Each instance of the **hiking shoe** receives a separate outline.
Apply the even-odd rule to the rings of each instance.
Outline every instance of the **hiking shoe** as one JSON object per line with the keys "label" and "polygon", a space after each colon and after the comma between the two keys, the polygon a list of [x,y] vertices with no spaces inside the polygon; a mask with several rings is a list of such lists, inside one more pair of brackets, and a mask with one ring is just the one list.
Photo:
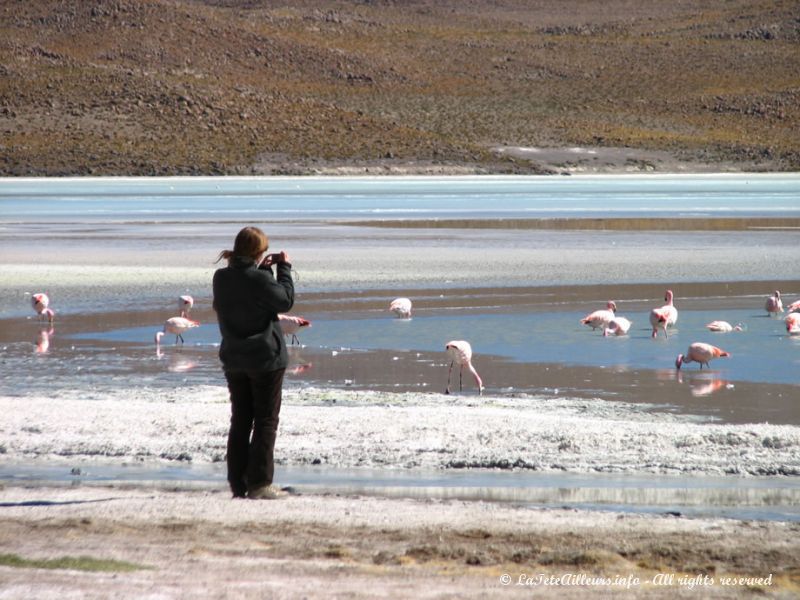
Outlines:
{"label": "hiking shoe", "polygon": [[271,500],[283,498],[288,496],[288,493],[282,490],[278,486],[272,485],[267,486],[263,486],[250,491],[248,494],[248,499],[258,500],[260,499]]}

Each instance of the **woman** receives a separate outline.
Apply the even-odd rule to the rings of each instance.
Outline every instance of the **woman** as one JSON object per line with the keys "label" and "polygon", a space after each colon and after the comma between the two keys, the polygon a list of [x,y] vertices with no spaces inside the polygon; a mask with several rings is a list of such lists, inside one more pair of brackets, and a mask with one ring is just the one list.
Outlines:
{"label": "woman", "polygon": [[[221,252],[217,260],[227,259],[229,266],[216,270],[213,279],[213,305],[217,314],[222,340],[219,352],[230,394],[231,418],[227,449],[228,482],[235,498],[274,499],[287,494],[272,484],[274,471],[273,453],[279,419],[284,371],[288,363],[287,350],[278,319],[278,313],[288,311],[293,307],[294,293],[289,256],[284,252],[277,254],[265,254],[268,248],[268,237],[258,227],[245,227],[237,234],[233,249]],[[272,264],[277,265],[277,278],[272,274]]]}

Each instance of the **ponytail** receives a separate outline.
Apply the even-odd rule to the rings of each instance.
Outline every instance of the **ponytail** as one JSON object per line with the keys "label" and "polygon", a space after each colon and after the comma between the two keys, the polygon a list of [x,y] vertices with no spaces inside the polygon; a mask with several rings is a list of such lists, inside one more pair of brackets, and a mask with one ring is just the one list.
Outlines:
{"label": "ponytail", "polygon": [[226,261],[230,262],[230,260],[233,256],[234,255],[232,250],[223,250],[218,256],[218,257],[215,262],[216,263],[220,262],[223,259],[228,260]]}

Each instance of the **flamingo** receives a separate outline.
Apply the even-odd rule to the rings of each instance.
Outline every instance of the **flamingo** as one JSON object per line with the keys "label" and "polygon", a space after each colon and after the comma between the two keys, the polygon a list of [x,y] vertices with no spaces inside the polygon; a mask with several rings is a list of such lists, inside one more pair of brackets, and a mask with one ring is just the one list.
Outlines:
{"label": "flamingo", "polygon": [[32,295],[32,305],[40,320],[43,318],[47,318],[48,322],[52,324],[55,312],[49,308],[49,297],[44,293],[36,293]]}
{"label": "flamingo", "polygon": [[706,328],[713,332],[718,332],[725,333],[733,331],[742,331],[744,326],[740,323],[734,326],[727,321],[715,320],[705,325]]}
{"label": "flamingo", "polygon": [[468,342],[458,340],[448,342],[445,347],[447,353],[451,360],[451,362],[448,373],[448,381],[445,394],[450,394],[450,380],[452,369],[454,364],[458,364],[460,368],[459,373],[459,389],[463,391],[462,378],[464,366],[469,369],[475,379],[479,395],[481,395],[484,389],[481,378],[474,367],[471,362],[472,354],[472,350],[471,346]]}
{"label": "flamingo", "polygon": [[412,307],[412,303],[409,298],[402,297],[394,299],[390,304],[389,310],[395,314],[399,318],[407,319],[411,318]]}
{"label": "flamingo", "polygon": [[627,334],[631,326],[631,321],[623,317],[615,317],[609,321],[603,333],[604,337],[611,335],[621,336]]}
{"label": "flamingo", "polygon": [[673,303],[673,294],[672,290],[666,290],[665,295],[665,300],[666,304],[659,308],[652,309],[650,313],[649,318],[652,328],[652,337],[656,339],[659,326],[663,328],[665,337],[668,337],[667,331],[667,327],[675,324],[678,318],[678,312]]}
{"label": "flamingo", "polygon": [[792,312],[785,319],[786,326],[788,334],[800,334],[800,313],[796,313]]}
{"label": "flamingo", "polygon": [[176,345],[179,339],[183,345],[184,341],[182,333],[191,328],[198,327],[200,323],[184,317],[171,317],[165,321],[163,329],[155,334],[155,341],[157,348],[160,346],[160,341],[163,335],[168,333],[176,335]]}
{"label": "flamingo", "polygon": [[605,328],[611,320],[615,317],[616,309],[616,305],[614,301],[608,300],[606,309],[602,310],[597,310],[585,316],[580,322],[591,327],[594,330],[598,328]]}
{"label": "flamingo", "polygon": [[710,344],[701,342],[694,342],[688,348],[686,354],[679,354],[675,363],[676,369],[680,370],[683,363],[694,362],[700,363],[700,370],[704,364],[709,367],[709,361],[719,357],[729,357],[731,354],[723,350]]}
{"label": "flamingo", "polygon": [[302,328],[307,327],[311,327],[311,322],[303,317],[284,314],[278,314],[279,323],[284,336],[291,336],[291,344],[295,343],[300,344],[299,340],[296,334]]}
{"label": "flamingo", "polygon": [[178,300],[178,307],[180,311],[180,317],[188,317],[188,315],[193,306],[194,302],[193,297],[189,295],[181,295]]}
{"label": "flamingo", "polygon": [[773,295],[768,297],[765,304],[765,309],[767,313],[771,316],[776,315],[783,312],[783,308],[782,301],[780,296],[780,292],[776,290]]}
{"label": "flamingo", "polygon": [[795,312],[800,312],[800,299],[798,299],[786,307],[786,311],[790,313]]}

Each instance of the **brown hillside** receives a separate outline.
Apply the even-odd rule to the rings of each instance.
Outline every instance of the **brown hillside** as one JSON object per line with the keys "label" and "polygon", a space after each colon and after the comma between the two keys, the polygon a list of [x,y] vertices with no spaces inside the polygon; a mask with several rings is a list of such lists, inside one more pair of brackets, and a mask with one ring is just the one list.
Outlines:
{"label": "brown hillside", "polygon": [[418,1],[122,0],[7,0],[0,5],[0,175],[306,173],[330,165],[462,166],[480,172],[541,172],[546,169],[534,159],[514,159],[492,150],[497,146],[552,147],[579,145],[662,151],[690,160],[783,170],[800,169],[800,17],[796,1],[760,0],[638,2],[634,0],[422,0]]}

